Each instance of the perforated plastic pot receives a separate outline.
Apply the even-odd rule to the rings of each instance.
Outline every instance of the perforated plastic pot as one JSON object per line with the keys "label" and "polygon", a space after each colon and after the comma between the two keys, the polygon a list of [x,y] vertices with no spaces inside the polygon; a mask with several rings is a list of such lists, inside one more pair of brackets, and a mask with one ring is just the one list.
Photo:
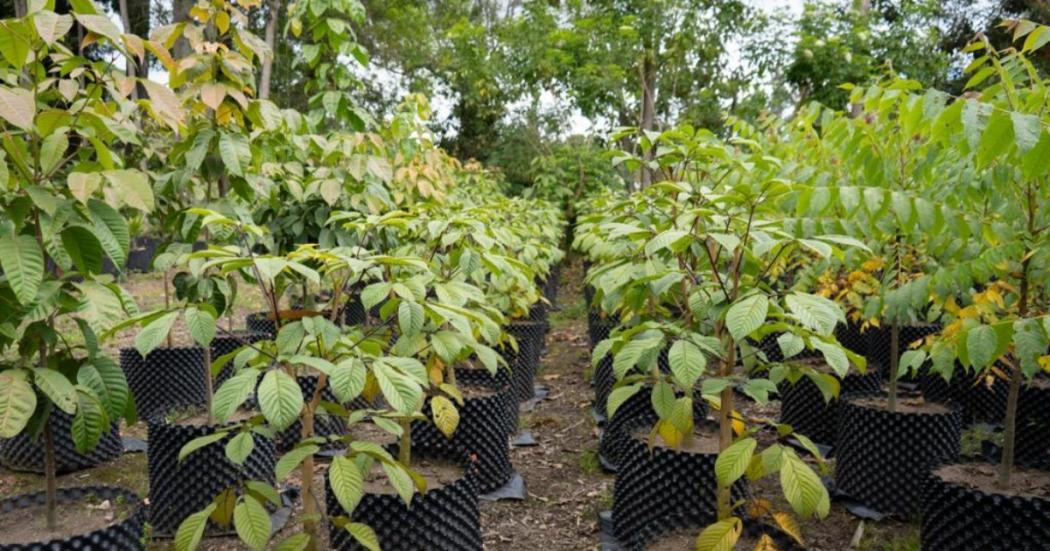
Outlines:
{"label": "perforated plastic pot", "polygon": [[[90,468],[119,457],[124,451],[118,423],[114,423],[109,431],[103,433],[97,446],[87,454],[82,454],[77,451],[71,433],[73,416],[54,408],[49,417],[55,451],[56,471],[60,474],[68,473]],[[0,440],[0,464],[9,469],[43,474],[44,470],[44,447],[42,438],[34,440],[28,434],[20,434],[13,438]]]}
{"label": "perforated plastic pot", "polygon": [[1008,383],[995,377],[990,380],[983,376],[968,373],[958,364],[956,370],[950,382],[944,380],[941,376],[933,374],[921,374],[918,378],[918,386],[924,397],[928,400],[957,405],[961,410],[964,422],[969,423],[978,422],[1001,423],[1004,416],[1008,390]]}
{"label": "perforated plastic pot", "polygon": [[836,327],[834,335],[838,342],[847,349],[863,357],[867,357],[867,339],[861,331],[860,325],[854,322],[849,322],[845,324],[839,323]]}
{"label": "perforated plastic pot", "polygon": [[543,290],[545,298],[552,304],[557,304],[558,291],[560,284],[560,276],[561,270],[560,265],[553,265],[547,278],[543,285]]}
{"label": "perforated plastic pot", "polygon": [[203,349],[199,347],[161,347],[153,350],[145,359],[133,348],[124,348],[120,350],[120,365],[126,376],[131,393],[134,397],[138,413],[141,418],[150,418],[178,408],[201,405],[206,402],[206,372]]}
{"label": "perforated plastic pot", "polygon": [[1036,497],[990,493],[949,482],[935,473],[929,476],[923,502],[921,526],[922,550],[935,551],[983,551],[987,550],[1042,551],[1050,548],[1050,496]]}
{"label": "perforated plastic pot", "polygon": [[779,395],[781,399],[780,422],[790,425],[797,432],[818,443],[835,446],[837,430],[840,399],[845,399],[856,396],[871,396],[879,393],[881,388],[880,375],[875,371],[864,374],[850,373],[840,381],[840,397],[825,402],[824,397],[817,385],[809,377],[804,377],[793,384],[784,382],[779,385]]}
{"label": "perforated plastic pot", "polygon": [[1045,380],[1022,388],[1018,406],[1018,416],[1015,461],[1019,464],[1028,465],[1045,469],[1050,469],[1050,387],[1046,386]]}
{"label": "perforated plastic pot", "polygon": [[[461,453],[450,456],[443,455],[444,451],[417,445],[413,442],[413,456],[418,459],[431,458],[461,462],[464,467],[464,476],[451,484],[413,496],[411,506],[406,506],[399,496],[391,494],[365,494],[353,512],[353,521],[363,523],[375,530],[382,551],[456,550],[461,551],[480,551],[483,547],[478,496],[478,468]],[[342,551],[365,551],[349,533],[329,520],[329,548]],[[346,512],[337,501],[326,476],[325,482],[328,517],[346,516]],[[392,451],[396,457],[396,446]]]}
{"label": "perforated plastic pot", "polygon": [[[103,486],[63,488],[56,491],[58,503],[73,503],[95,501],[123,501],[131,510],[131,515],[104,528],[63,539],[58,539],[22,544],[0,544],[0,551],[68,551],[83,550],[136,551],[144,549],[144,528],[146,516],[142,501],[136,494],[123,488]],[[47,497],[45,492],[39,492],[0,499],[0,516],[12,511],[45,505]],[[67,519],[59,519],[60,523]]]}
{"label": "perforated plastic pot", "polygon": [[929,473],[941,465],[955,461],[960,452],[961,415],[958,409],[936,412],[911,413],[902,411],[890,412],[882,408],[858,403],[854,400],[847,400],[840,405],[835,483],[837,490],[856,501],[882,513],[913,517],[919,514],[922,501],[921,489]]}
{"label": "perforated plastic pot", "polygon": [[506,412],[501,417],[506,424],[507,435],[513,434],[518,428],[520,410],[518,402],[513,392],[513,382],[511,372],[506,368],[500,367],[494,375],[483,369],[457,369],[456,375],[457,379],[457,384],[477,386],[493,389],[507,389],[507,395],[505,401]]}
{"label": "perforated plastic pot", "polygon": [[157,247],[161,243],[156,238],[148,237],[136,237],[131,240],[131,246],[127,258],[126,269],[129,271],[142,272],[146,272],[150,271],[153,258],[156,254]]}
{"label": "perforated plastic pot", "polygon": [[514,395],[518,401],[527,401],[535,396],[534,382],[538,369],[544,334],[544,326],[539,322],[528,320],[514,320],[507,324],[503,329],[516,339],[518,346],[517,352],[509,347],[505,347],[502,352],[504,358],[511,367],[512,384]]}
{"label": "perforated plastic pot", "polygon": [[[213,361],[220,357],[240,349],[246,345],[269,338],[267,333],[239,330],[237,331],[222,333],[216,336],[211,343],[211,356]],[[215,378],[214,385],[216,389],[234,373],[234,366],[232,361],[225,365]]]}
{"label": "perforated plastic pot", "polygon": [[[477,456],[479,493],[485,494],[503,487],[510,479],[514,472],[509,457],[509,429],[508,408],[510,404],[517,405],[511,396],[509,385],[498,389],[488,388],[495,392],[490,395],[466,398],[463,404],[458,406],[460,422],[451,439],[442,434],[432,422],[412,422],[412,445],[421,445],[427,448],[443,449],[442,453],[449,455],[461,450]],[[464,370],[457,369],[457,383],[462,387],[468,386],[458,375],[464,374],[464,380],[470,377]],[[423,411],[432,419],[429,401]]]}
{"label": "perforated plastic pot", "polygon": [[[203,509],[221,492],[246,480],[258,480],[273,484],[276,461],[276,446],[272,439],[254,433],[254,449],[242,466],[232,463],[225,457],[225,444],[235,433],[219,442],[208,445],[195,451],[180,462],[178,456],[182,446],[196,438],[215,433],[219,426],[184,426],[165,422],[158,417],[148,421],[148,443],[147,458],[149,479],[150,523],[155,534],[163,536],[173,535],[182,521],[188,516]],[[223,531],[209,523],[208,533],[217,533]]]}
{"label": "perforated plastic pot", "polygon": [[[650,452],[646,443],[638,438],[632,437],[627,440],[622,467],[617,474],[614,491],[613,512],[614,534],[624,550],[641,551],[646,545],[662,535],[681,529],[703,528],[717,519],[717,482],[714,470],[717,453],[694,453],[657,447]],[[732,486],[733,501],[744,498],[748,492],[745,478]]]}
{"label": "perforated plastic pot", "polygon": [[[649,430],[658,421],[658,417],[652,407],[651,396],[652,390],[651,386],[646,385],[625,401],[605,424],[599,440],[599,455],[605,469],[611,471],[618,471],[632,447],[633,433],[640,429]],[[707,415],[706,403],[698,393],[693,399],[693,410],[694,422],[701,423]]]}
{"label": "perforated plastic pot", "polygon": [[[866,340],[867,358],[879,366],[884,374],[888,374],[890,362],[891,340],[891,327],[885,322],[879,327],[869,327],[863,334]],[[942,326],[938,323],[926,323],[922,324],[901,325],[899,329],[898,353],[902,354],[908,350],[911,344],[933,334],[940,332]],[[900,378],[901,382],[911,380],[910,376]]]}
{"label": "perforated plastic pot", "polygon": [[608,338],[616,325],[614,321],[595,309],[588,310],[588,332],[590,349],[593,351],[594,347],[600,342]]}

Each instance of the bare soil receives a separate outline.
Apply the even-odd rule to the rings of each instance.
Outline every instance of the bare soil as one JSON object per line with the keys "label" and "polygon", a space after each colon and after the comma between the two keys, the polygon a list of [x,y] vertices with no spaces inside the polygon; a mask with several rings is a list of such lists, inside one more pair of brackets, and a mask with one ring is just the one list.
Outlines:
{"label": "bare soil", "polygon": [[1016,469],[1011,473],[1009,489],[1000,489],[997,485],[997,465],[982,463],[967,463],[944,466],[934,473],[942,479],[959,486],[980,491],[987,494],[995,494],[1007,496],[1019,496],[1050,499],[1050,472],[1034,470]]}
{"label": "bare soil", "polygon": [[[911,397],[899,397],[896,406],[896,412],[911,414],[923,414],[940,415],[949,413],[950,409],[942,404],[934,402],[927,402],[921,398]],[[886,397],[870,397],[853,400],[853,403],[869,408],[887,410],[889,405]]]}
{"label": "bare soil", "polygon": [[[692,438],[676,448],[666,443],[662,437],[657,434],[653,439],[653,445],[664,448],[686,453],[703,455],[712,454],[717,454],[719,450],[719,436],[708,431],[699,428],[694,431]],[[650,438],[650,431],[642,428],[632,434],[633,437],[642,441],[648,443]]]}
{"label": "bare soil", "polygon": [[34,506],[0,514],[0,544],[24,544],[69,538],[79,534],[85,534],[111,526],[126,519],[133,513],[133,509],[126,504],[106,500],[98,502],[83,501],[58,503],[56,509],[56,529],[50,531],[47,527],[45,506]]}

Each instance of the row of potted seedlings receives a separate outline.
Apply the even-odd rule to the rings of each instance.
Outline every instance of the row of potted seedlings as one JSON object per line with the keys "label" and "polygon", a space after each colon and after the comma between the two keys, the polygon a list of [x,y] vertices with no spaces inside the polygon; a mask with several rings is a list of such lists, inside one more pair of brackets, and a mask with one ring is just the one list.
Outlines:
{"label": "row of potted seedlings", "polygon": [[[622,547],[641,548],[674,530],[700,531],[699,549],[748,535],[722,504],[747,502],[733,494],[743,477],[760,478],[768,467],[778,467],[787,499],[805,486],[786,479],[783,451],[757,453],[755,442],[785,440],[800,449],[834,454],[834,492],[868,511],[920,520],[924,549],[1040,548],[1050,537],[1046,465],[1050,456],[1045,369],[1050,363],[1050,333],[1044,319],[1046,180],[1034,160],[1046,130],[1032,110],[1015,101],[1045,88],[1040,80],[1003,78],[972,98],[958,101],[903,80],[855,90],[863,118],[814,107],[789,126],[760,131],[738,122],[731,144],[684,126],[639,141],[657,152],[653,161],[631,160],[629,168],[656,170],[665,181],[628,197],[592,199],[581,211],[574,245],[588,257],[589,327],[595,367],[596,415],[605,424],[600,445],[604,465],[618,472],[611,528]],[[696,452],[703,447],[675,435],[703,423],[704,408],[686,408],[690,394],[705,398],[716,421],[741,421],[710,444],[711,463],[699,504],[668,498],[687,491],[668,487],[647,495],[659,482],[637,483],[638,470],[665,468],[664,480],[685,476],[687,466],[670,466],[667,447]],[[960,458],[963,429],[969,423],[1002,423],[1001,444],[985,447],[992,464]],[[774,391],[780,396],[780,423],[774,432],[752,429],[769,419],[722,406],[745,396],[761,405]],[[1028,63],[1025,50],[996,53],[978,41],[990,75],[1017,75]],[[813,488],[819,508],[800,508],[805,513],[826,512],[826,490]],[[958,180],[971,183],[966,202],[951,196]],[[623,442],[636,446],[642,460],[632,457]],[[795,534],[790,524],[778,524],[783,533]]]}

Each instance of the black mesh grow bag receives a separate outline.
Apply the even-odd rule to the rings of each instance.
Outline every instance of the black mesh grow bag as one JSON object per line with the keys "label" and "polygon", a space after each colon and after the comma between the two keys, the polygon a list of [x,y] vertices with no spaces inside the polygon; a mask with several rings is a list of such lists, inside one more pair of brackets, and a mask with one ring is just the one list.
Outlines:
{"label": "black mesh grow bag", "polygon": [[588,334],[591,351],[600,342],[608,338],[616,325],[614,320],[604,316],[597,310],[591,309],[588,312]]}
{"label": "black mesh grow bag", "polygon": [[924,551],[975,551],[998,550],[1021,551],[1044,551],[1050,548],[1050,496],[1038,497],[1014,496],[1002,494],[989,494],[980,490],[963,487],[945,480],[932,473],[926,485],[921,524],[921,544]]}
{"label": "black mesh grow bag", "polygon": [[560,265],[554,265],[551,268],[547,278],[543,283],[543,292],[546,299],[552,304],[556,304],[557,300],[560,283]]}
{"label": "black mesh grow bag", "polygon": [[199,347],[156,348],[144,359],[135,348],[121,348],[120,353],[120,364],[125,374],[140,417],[146,419],[175,409],[201,405],[206,402],[206,373],[203,350]]}
{"label": "black mesh grow bag", "polygon": [[[652,407],[651,396],[651,386],[646,385],[624,402],[616,411],[615,415],[605,424],[599,440],[599,454],[604,468],[611,471],[617,471],[623,463],[634,439],[631,435],[637,430],[642,429],[649,430],[659,419]],[[693,414],[695,423],[702,423],[707,414],[706,403],[698,392],[693,399]]]}
{"label": "black mesh grow bag", "polygon": [[[442,454],[448,455],[463,450],[477,457],[479,493],[485,494],[503,487],[511,478],[513,471],[509,456],[509,433],[508,404],[517,405],[506,386],[487,396],[466,398],[463,405],[457,405],[460,416],[460,422],[451,439],[442,434],[432,422],[415,421],[412,425],[412,446],[420,445],[428,449],[442,450]],[[429,400],[423,411],[430,418]],[[465,370],[457,370],[458,377]],[[460,386],[467,384],[459,379]]]}
{"label": "black mesh grow bag", "polygon": [[[146,514],[141,499],[131,491],[122,488],[101,486],[62,488],[57,490],[57,500],[61,503],[79,502],[87,500],[100,501],[108,500],[112,501],[121,500],[133,510],[128,517],[105,528],[59,540],[53,540],[22,544],[0,544],[0,551],[65,551],[88,550],[123,551],[136,551],[144,549],[143,536]],[[0,499],[0,515],[16,510],[45,505],[47,497],[45,492],[39,492]]]}
{"label": "black mesh grow bag", "polygon": [[[406,506],[399,496],[391,494],[365,494],[353,512],[353,521],[365,524],[375,530],[382,551],[407,551],[432,550],[480,551],[483,547],[478,496],[478,474],[476,465],[468,461],[462,451],[452,456],[442,455],[448,451],[427,448],[413,442],[413,457],[461,461],[465,468],[464,476],[452,484],[415,495],[410,506]],[[358,544],[350,533],[329,520],[329,548],[343,551],[365,551],[364,547]],[[329,517],[346,515],[331,489],[328,478],[325,476],[326,502]],[[391,446],[392,453],[396,456],[396,446]]]}
{"label": "black mesh grow bag", "polygon": [[[269,338],[269,333],[245,331],[238,330],[230,332],[221,333],[214,338],[211,344],[211,352],[212,362],[220,357],[240,349],[245,345]],[[215,377],[214,386],[216,389],[234,373],[234,364],[231,359]]]}
{"label": "black mesh grow bag", "polygon": [[[867,357],[878,366],[885,375],[889,374],[891,343],[891,328],[887,323],[879,327],[869,327],[863,334],[866,340]],[[898,353],[902,354],[910,349],[911,344],[933,334],[940,332],[942,326],[938,323],[930,323],[928,324],[902,325],[899,330]],[[913,379],[909,376],[900,377],[899,381],[909,381]]]}
{"label": "black mesh grow bag", "polygon": [[862,406],[852,401],[844,401],[840,407],[835,485],[838,491],[863,504],[882,513],[912,517],[919,513],[922,501],[921,489],[929,472],[941,465],[956,460],[960,452],[961,414],[957,409],[934,413],[916,413],[890,412],[880,408]]}
{"label": "black mesh grow bag", "polygon": [[[77,451],[71,433],[73,416],[57,409],[52,409],[49,418],[55,452],[56,471],[60,474],[73,472],[97,466],[122,455],[124,450],[119,428],[119,422],[113,423],[111,429],[103,433],[97,446],[87,454],[82,454]],[[11,439],[0,440],[0,465],[13,470],[40,473],[44,473],[44,447],[42,438],[33,439],[25,432]]]}
{"label": "black mesh grow bag", "polygon": [[995,377],[990,385],[985,377],[967,372],[958,365],[956,371],[950,382],[935,374],[923,373],[918,378],[918,386],[926,400],[955,404],[960,408],[964,422],[970,423],[975,422],[1001,423],[1004,416],[1008,390],[1008,383]]}
{"label": "black mesh grow bag", "polygon": [[131,246],[127,256],[126,268],[128,271],[145,272],[149,272],[151,268],[153,258],[156,254],[157,248],[160,243],[157,239],[150,237],[138,237],[132,239],[130,244]]}
{"label": "black mesh grow bag", "polygon": [[509,345],[503,348],[503,357],[511,367],[512,384],[515,397],[520,401],[526,401],[533,398],[535,394],[534,385],[535,378],[538,371],[541,351],[544,338],[544,329],[541,323],[528,320],[516,320],[509,323],[504,330],[516,339],[519,348],[515,352]]}
{"label": "black mesh grow bag", "polygon": [[[272,485],[275,481],[276,449],[274,441],[255,433],[253,450],[242,466],[232,463],[225,457],[225,444],[232,436],[197,450],[180,462],[177,457],[183,446],[192,440],[215,432],[215,426],[184,426],[166,423],[159,419],[148,420],[148,443],[147,457],[149,478],[150,522],[155,534],[166,536],[173,535],[182,521],[188,516],[205,508],[221,492],[245,480],[260,480]],[[209,533],[219,533],[219,526],[209,526]]]}
{"label": "black mesh grow bag", "polygon": [[840,323],[835,327],[834,335],[837,341],[845,348],[863,357],[867,357],[867,338],[861,331],[860,325],[854,322],[850,322],[845,324]]}
{"label": "black mesh grow bag", "polygon": [[1015,459],[1017,463],[1046,469],[1050,469],[1050,388],[1042,386],[1028,386],[1022,388],[1018,404],[1018,414]]}
{"label": "black mesh grow bag", "polygon": [[508,435],[515,433],[518,428],[520,408],[513,392],[512,386],[513,382],[509,369],[501,366],[494,375],[483,369],[456,369],[457,384],[480,386],[496,389],[507,388],[507,395],[505,399],[506,413],[500,417],[505,422]]}
{"label": "black mesh grow bag", "polygon": [[[650,452],[646,442],[632,436],[626,443],[623,464],[617,475],[614,489],[613,516],[615,536],[625,550],[639,551],[659,536],[681,529],[702,528],[717,519],[717,483],[714,470],[717,454],[701,454],[656,447]],[[745,479],[741,479],[732,488],[733,502],[745,497],[748,491]]]}
{"label": "black mesh grow bag", "polygon": [[[781,399],[780,422],[791,425],[794,430],[815,442],[832,446],[836,444],[839,407],[839,398],[832,398],[829,402],[825,402],[824,397],[817,385],[809,377],[803,377],[795,383],[781,382],[778,391]],[[845,399],[854,396],[868,396],[878,394],[882,388],[879,374],[875,370],[865,374],[851,373],[840,381],[840,398]]]}

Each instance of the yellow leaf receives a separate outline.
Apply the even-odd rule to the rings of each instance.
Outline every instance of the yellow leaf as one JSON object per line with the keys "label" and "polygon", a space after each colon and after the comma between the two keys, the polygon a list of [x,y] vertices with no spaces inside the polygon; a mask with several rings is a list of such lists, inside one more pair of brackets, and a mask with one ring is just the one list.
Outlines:
{"label": "yellow leaf", "polygon": [[458,426],[460,419],[460,415],[454,404],[447,398],[443,396],[435,396],[431,401],[431,409],[433,420],[436,426],[447,438],[451,438]]}
{"label": "yellow leaf", "polygon": [[767,534],[763,534],[758,542],[754,548],[754,551],[779,551],[775,543],[771,537]]}
{"label": "yellow leaf", "polygon": [[772,516],[781,530],[796,540],[799,544],[804,546],[804,544],[800,528],[794,517],[790,513],[784,512],[773,512]]}
{"label": "yellow leaf", "polygon": [[1050,373],[1050,355],[1046,355],[1039,358],[1038,362],[1044,372]]}
{"label": "yellow leaf", "polygon": [[[748,516],[754,518],[760,518],[770,513],[774,505],[769,500],[762,498],[754,498],[748,502]],[[756,459],[760,465],[761,463],[761,457],[756,454],[753,458],[753,463]]]}
{"label": "yellow leaf", "polygon": [[670,421],[666,420],[660,420],[657,425],[657,430],[659,435],[666,445],[677,450],[681,445],[684,437]]}
{"label": "yellow leaf", "polygon": [[220,32],[222,34],[226,34],[229,28],[230,22],[230,18],[228,13],[221,11],[215,15],[215,20],[214,20],[216,27]]}
{"label": "yellow leaf", "polygon": [[200,96],[203,103],[214,110],[218,109],[226,95],[226,91],[223,85],[215,83],[208,83],[201,86]]}
{"label": "yellow leaf", "polygon": [[378,395],[380,394],[381,390],[373,374],[370,371],[366,376],[366,382],[361,395],[369,402],[373,402]]}
{"label": "yellow leaf", "polygon": [[738,436],[742,434],[746,431],[746,426],[744,422],[743,418],[738,411],[734,410],[731,416],[733,432]]}

